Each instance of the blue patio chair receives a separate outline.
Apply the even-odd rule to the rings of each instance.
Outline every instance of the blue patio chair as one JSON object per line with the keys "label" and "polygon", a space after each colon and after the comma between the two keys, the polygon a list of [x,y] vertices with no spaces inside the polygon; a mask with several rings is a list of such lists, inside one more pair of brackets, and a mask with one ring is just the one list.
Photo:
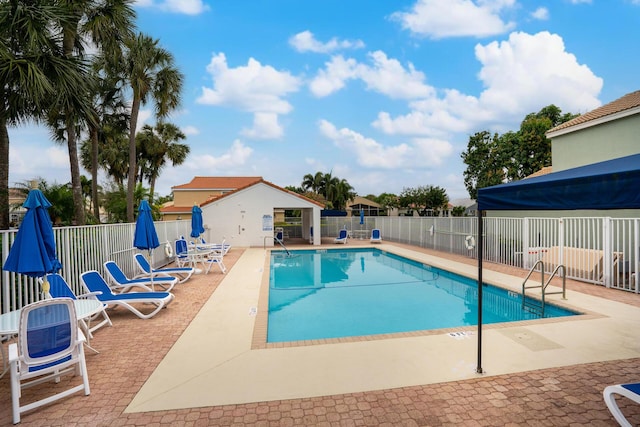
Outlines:
{"label": "blue patio chair", "polygon": [[151,270],[151,267],[149,263],[142,253],[134,253],[134,259],[141,273],[135,276],[134,279],[151,277],[150,276],[153,271],[154,278],[158,276],[163,277],[171,277],[175,276],[179,277],[179,283],[183,283],[191,277],[194,273],[196,269],[189,267],[168,267]]}
{"label": "blue patio chair", "polygon": [[335,238],[334,242],[337,243],[347,244],[348,234],[348,230],[344,229],[341,229],[339,233],[339,236]]}
{"label": "blue patio chair", "polygon": [[[21,413],[43,406],[81,391],[86,395],[90,394],[83,344],[86,338],[78,327],[77,318],[73,300],[69,298],[44,299],[21,308],[17,343],[9,344],[9,356],[13,419],[14,424],[21,422]],[[44,398],[28,404],[20,406],[21,389],[53,380],[59,383],[61,375],[73,373],[82,377],[82,383]]]}
{"label": "blue patio chair", "polygon": [[382,240],[381,233],[379,229],[372,229],[371,233],[370,242],[373,243],[378,243],[382,242]]}
{"label": "blue patio chair", "polygon": [[604,399],[607,406],[617,422],[623,427],[632,427],[632,425],[625,417],[618,406],[615,397],[615,395],[623,396],[635,402],[640,404],[640,383],[629,383],[627,384],[620,384],[608,386],[604,389],[603,394]]}
{"label": "blue patio chair", "polygon": [[184,267],[191,264],[191,259],[187,254],[189,249],[187,241],[183,237],[175,240],[175,262],[177,267]]}
{"label": "blue patio chair", "polygon": [[117,292],[127,292],[133,289],[139,288],[142,291],[153,291],[154,286],[157,285],[161,287],[165,292],[170,292],[178,281],[178,279],[172,276],[160,277],[152,277],[131,279],[127,277],[120,267],[113,261],[106,261],[104,266],[112,286]]}
{"label": "blue patio chair", "polygon": [[[82,273],[81,279],[88,292],[94,293],[96,298],[108,306],[121,307],[126,308],[140,318],[144,319],[148,319],[154,316],[174,299],[174,295],[168,292],[131,292],[114,294],[109,286],[99,272],[93,270]],[[142,304],[156,306],[153,310],[146,314],[137,309],[133,304]]]}
{"label": "blue patio chair", "polygon": [[[66,281],[60,274],[56,273],[52,274],[47,274],[47,280],[50,286],[49,293],[50,297],[55,298],[70,298],[73,300],[95,297],[95,293],[87,293],[77,296],[75,294]],[[92,336],[93,332],[102,327],[107,325],[112,326],[112,323],[106,311],[106,304],[102,310],[87,320],[81,319],[80,323],[83,327],[86,334]],[[102,321],[92,326],[90,322],[102,316]],[[42,279],[38,280],[42,283]]]}

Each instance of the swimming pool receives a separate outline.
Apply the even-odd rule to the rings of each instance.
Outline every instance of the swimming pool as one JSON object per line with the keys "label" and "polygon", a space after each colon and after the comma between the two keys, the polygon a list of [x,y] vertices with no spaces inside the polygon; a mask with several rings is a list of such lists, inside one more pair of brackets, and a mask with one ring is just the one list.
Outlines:
{"label": "swimming pool", "polygon": [[[373,335],[477,325],[477,284],[475,280],[398,256],[376,248],[289,251],[291,256],[283,251],[271,251],[267,339],[268,343]],[[483,291],[483,323],[488,324],[541,318],[538,314],[523,309],[520,294],[485,284]],[[551,304],[546,304],[544,318],[579,314]]]}

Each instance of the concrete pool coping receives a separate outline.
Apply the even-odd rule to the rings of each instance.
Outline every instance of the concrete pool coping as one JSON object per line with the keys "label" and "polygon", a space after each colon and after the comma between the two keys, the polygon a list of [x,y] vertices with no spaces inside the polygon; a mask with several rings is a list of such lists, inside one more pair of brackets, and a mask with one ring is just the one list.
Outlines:
{"label": "concrete pool coping", "polygon": [[[465,334],[453,335],[442,331],[432,334],[371,339],[263,348],[256,348],[254,329],[260,329],[258,319],[263,313],[260,297],[268,251],[252,248],[246,250],[130,403],[125,412],[140,412],[258,402],[349,393],[452,381],[592,362],[640,357],[640,348],[636,332],[640,324],[640,308],[577,292],[567,291],[568,304],[589,313],[578,320],[519,323],[497,328],[483,328],[482,374],[477,374],[477,328],[465,328]],[[478,268],[404,248],[383,244],[376,247],[457,273],[473,277]],[[485,269],[484,281],[519,291],[523,279]]]}

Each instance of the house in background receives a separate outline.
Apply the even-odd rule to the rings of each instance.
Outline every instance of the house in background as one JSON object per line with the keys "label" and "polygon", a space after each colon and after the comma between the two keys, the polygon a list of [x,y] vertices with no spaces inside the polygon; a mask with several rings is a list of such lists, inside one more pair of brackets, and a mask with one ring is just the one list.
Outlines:
{"label": "house in background", "polygon": [[210,200],[251,184],[262,181],[262,177],[212,177],[196,176],[188,183],[172,187],[173,201],[165,203],[160,210],[161,219],[166,221],[173,220],[183,220],[190,219],[192,208],[194,204],[200,205],[206,201]]}
{"label": "house in background", "polygon": [[[548,130],[546,136],[551,140],[552,166],[546,167],[524,179],[628,156],[640,153],[640,91],[636,91]],[[514,217],[574,217],[581,216],[631,218],[640,216],[639,210],[622,209],[613,211],[599,211],[595,210],[579,211],[556,210],[552,211],[488,211],[487,216]]]}
{"label": "house in background", "polygon": [[[270,247],[274,245],[274,228],[275,212],[289,210],[301,210],[302,238],[314,245],[320,245],[321,239],[321,212],[323,205],[294,192],[284,189],[261,179],[220,195],[215,195],[200,204],[202,211],[205,232],[204,236],[207,241],[218,242],[225,240],[235,246],[248,247]],[[312,233],[312,229],[317,231]]]}
{"label": "house in background", "polygon": [[348,217],[355,216],[359,216],[361,210],[364,211],[364,216],[378,216],[386,214],[384,208],[379,204],[375,202],[363,197],[358,196],[349,201],[346,209]]}

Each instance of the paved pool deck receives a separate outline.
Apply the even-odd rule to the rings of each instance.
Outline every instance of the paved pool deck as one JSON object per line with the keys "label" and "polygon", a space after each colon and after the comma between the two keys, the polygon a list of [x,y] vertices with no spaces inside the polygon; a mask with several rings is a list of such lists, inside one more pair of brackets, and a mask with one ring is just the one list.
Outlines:
{"label": "paved pool deck", "polygon": [[[225,276],[215,269],[175,288],[176,300],[153,319],[142,320],[119,308],[110,312],[114,326],[97,331],[91,344],[101,353],[87,352],[91,396],[76,395],[22,416],[22,425],[337,425],[616,425],[603,403],[601,392],[607,384],[640,380],[640,296],[568,280],[567,304],[586,311],[587,315],[567,321],[533,322],[483,328],[482,374],[477,374],[477,332],[473,327],[457,338],[447,333],[399,335],[373,339],[261,348],[254,329],[260,322],[261,293],[266,255],[262,248],[233,248],[224,259],[229,269]],[[475,260],[387,242],[379,247],[464,274],[477,275]],[[518,290],[527,271],[485,263],[485,280]],[[0,425],[11,424],[9,380],[7,375],[0,380]],[[635,424],[640,424],[640,406],[623,403],[623,410]],[[40,389],[25,390],[25,400],[60,387],[52,384]],[[354,240],[346,246],[364,244]]]}

